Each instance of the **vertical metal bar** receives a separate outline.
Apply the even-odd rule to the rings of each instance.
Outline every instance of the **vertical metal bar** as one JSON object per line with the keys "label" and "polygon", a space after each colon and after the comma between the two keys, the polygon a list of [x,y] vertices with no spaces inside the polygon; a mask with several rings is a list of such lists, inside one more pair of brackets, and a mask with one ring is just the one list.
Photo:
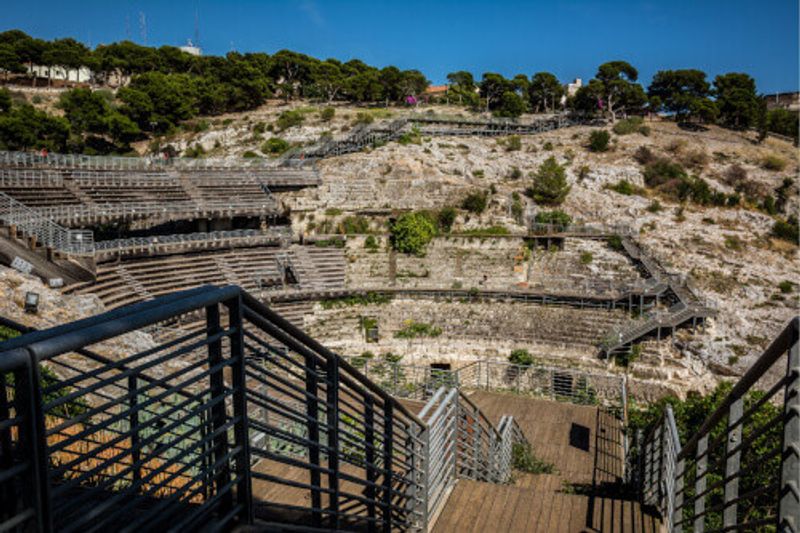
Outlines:
{"label": "vertical metal bar", "polygon": [[328,458],[328,466],[329,470],[328,479],[329,497],[328,508],[331,512],[330,517],[333,523],[329,524],[331,529],[338,530],[340,526],[339,513],[339,394],[339,373],[338,358],[332,356],[327,363],[327,376],[326,395],[327,405],[326,410]]}
{"label": "vertical metal bar", "polygon": [[724,527],[737,525],[737,505],[736,500],[738,500],[741,451],[730,452],[739,445],[742,439],[742,425],[740,421],[743,411],[743,399],[739,398],[732,403],[729,410],[728,425],[728,436],[726,450],[727,458],[725,472],[725,479],[729,478],[724,487],[724,502],[723,523]]}
{"label": "vertical metal bar", "polygon": [[[705,492],[707,481],[707,472],[708,456],[707,452],[708,442],[708,434],[705,434],[698,442],[696,454],[697,460],[695,484],[695,494],[700,494]],[[705,526],[705,514],[704,516],[706,496],[702,496],[695,499],[694,512],[695,516],[694,525],[694,533],[703,533]]]}
{"label": "vertical metal bar", "polygon": [[131,459],[133,466],[132,476],[133,484],[137,486],[141,480],[141,467],[136,465],[141,461],[139,431],[138,396],[138,373],[128,376],[129,414],[129,423],[131,439]]}
{"label": "vertical metal bar", "polygon": [[372,398],[367,391],[364,398],[365,414],[365,464],[367,483],[365,490],[367,502],[368,527],[368,531],[372,532],[376,530],[375,524],[376,512],[376,492],[374,484],[376,480],[375,457],[375,451],[373,447],[375,443],[374,422],[374,407]]}
{"label": "vertical metal bar", "polygon": [[319,433],[319,410],[317,397],[318,391],[318,380],[316,374],[316,362],[314,356],[309,353],[304,356],[307,401],[306,406],[307,426],[309,445],[309,460],[310,466],[309,470],[311,489],[312,522],[315,527],[321,527],[322,518],[321,507],[321,486]]}
{"label": "vertical metal bar", "polygon": [[[220,401],[211,407],[212,431],[220,431],[214,438],[214,456],[215,464],[224,461],[219,470],[214,473],[214,482],[217,491],[227,486],[230,481],[230,462],[223,460],[229,449],[227,432],[221,429],[226,425],[226,406],[224,401]],[[221,330],[219,308],[217,304],[206,307],[207,336],[217,335]],[[210,382],[211,400],[224,397],[225,389],[223,368],[210,373],[209,378]],[[208,350],[209,368],[215,367],[223,362],[221,339],[208,343]],[[228,491],[221,499],[221,506],[225,515],[233,508],[232,492]]]}
{"label": "vertical metal bar", "polygon": [[[673,494],[673,499],[674,503],[672,519],[672,533],[681,533],[683,529],[682,525],[678,524],[682,519],[683,509],[683,500],[684,496],[683,492],[684,486],[684,475],[685,461],[682,459],[677,462],[675,468]],[[676,455],[680,450],[674,450]]]}
{"label": "vertical metal bar", "polygon": [[389,401],[384,404],[384,433],[383,465],[384,473],[382,497],[383,501],[383,531],[386,533],[391,533],[392,527],[392,492],[393,470],[393,431],[394,427],[393,406]]}
{"label": "vertical metal bar", "polygon": [[[17,500],[16,489],[11,479],[0,484],[0,521],[4,521],[12,517],[17,507]],[[9,426],[4,429],[0,430],[0,471],[6,471],[12,467],[14,459],[12,448],[12,439],[11,435],[12,427]],[[0,420],[10,420],[10,412],[8,398],[9,390],[6,380],[6,373],[0,371]]]}
{"label": "vertical metal bar", "polygon": [[25,368],[15,372],[15,405],[19,413],[25,417],[24,423],[20,424],[20,448],[24,450],[30,450],[31,462],[31,476],[25,476],[25,485],[28,485],[27,495],[33,508],[36,509],[36,520],[38,531],[43,532],[49,532],[53,531],[48,470],[48,461],[41,386],[38,365],[32,353]]}
{"label": "vertical metal bar", "polygon": [[785,421],[783,434],[780,497],[778,510],[779,524],[778,531],[798,531],[800,527],[800,438],[800,343],[795,329],[793,342],[788,354],[787,375],[791,376],[785,387],[784,406]]}
{"label": "vertical metal bar", "polygon": [[245,524],[252,524],[254,520],[252,502],[252,490],[250,472],[250,453],[249,422],[247,410],[246,377],[244,346],[244,325],[241,295],[237,296],[224,304],[228,307],[229,328],[233,330],[230,336],[230,355],[232,375],[233,391],[232,401],[234,417],[239,420],[234,426],[234,437],[236,444],[241,450],[235,463],[237,482],[237,502],[242,508],[240,515],[240,521]]}

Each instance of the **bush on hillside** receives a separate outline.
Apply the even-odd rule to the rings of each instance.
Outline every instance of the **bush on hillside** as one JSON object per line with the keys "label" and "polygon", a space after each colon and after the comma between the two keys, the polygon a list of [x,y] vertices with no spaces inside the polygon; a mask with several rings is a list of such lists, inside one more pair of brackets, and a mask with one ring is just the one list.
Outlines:
{"label": "bush on hillside", "polygon": [[761,165],[763,169],[774,171],[781,171],[785,169],[786,165],[786,161],[779,157],[774,155],[768,155],[762,159]]}
{"label": "bush on hillside", "polygon": [[333,107],[326,107],[321,110],[320,115],[321,120],[327,122],[333,119],[335,115],[336,111]]}
{"label": "bush on hillside", "polygon": [[642,145],[634,153],[633,157],[639,164],[646,165],[652,163],[656,159],[656,155],[646,146]]}
{"label": "bush on hillside", "polygon": [[618,121],[612,128],[613,132],[618,135],[626,135],[638,132],[643,125],[643,121],[642,117],[634,116]]}
{"label": "bush on hillside", "polygon": [[300,125],[304,122],[305,118],[303,113],[298,110],[288,110],[281,113],[276,121],[275,125],[278,131],[283,131],[289,128]]}
{"label": "bush on hillside", "polygon": [[534,360],[532,356],[527,349],[514,349],[508,357],[508,361],[512,364],[525,367],[531,366],[533,364]]}
{"label": "bush on hillside", "polygon": [[537,203],[545,205],[561,205],[572,188],[567,182],[564,167],[558,164],[554,157],[550,157],[542,163],[534,176],[533,184],[529,191],[530,195]]}
{"label": "bush on hillside", "polygon": [[462,201],[461,207],[470,212],[476,214],[480,214],[484,212],[488,203],[488,193],[485,191],[473,191],[466,196]]}
{"label": "bush on hillside", "polygon": [[428,215],[420,212],[403,213],[390,227],[392,243],[395,250],[404,253],[418,255],[423,255],[426,247],[436,234],[436,228]]}
{"label": "bush on hillside", "polygon": [[440,231],[447,233],[451,231],[453,223],[454,223],[457,215],[456,209],[448,206],[443,208],[438,211],[436,218],[437,224]]}
{"label": "bush on hillside", "polygon": [[776,220],[771,231],[775,237],[785,240],[797,245],[800,240],[800,227],[798,223],[798,218],[795,216],[789,216],[786,220],[780,219]]}
{"label": "bush on hillside", "polygon": [[680,180],[686,177],[686,173],[684,169],[679,163],[673,162],[665,158],[659,158],[646,166],[643,173],[645,184],[650,187],[655,188],[659,187],[669,182]]}
{"label": "bush on hillside", "polygon": [[607,151],[610,139],[610,135],[608,131],[604,130],[596,130],[591,132],[589,140],[589,149],[593,152],[603,152]]}
{"label": "bush on hillside", "polygon": [[277,155],[281,154],[285,152],[290,148],[290,144],[285,140],[281,138],[277,137],[272,137],[262,144],[261,151],[268,154]]}
{"label": "bush on hillside", "polygon": [[561,226],[569,226],[572,221],[571,216],[561,210],[552,210],[550,211],[540,211],[535,216],[535,222],[542,224],[549,224]]}

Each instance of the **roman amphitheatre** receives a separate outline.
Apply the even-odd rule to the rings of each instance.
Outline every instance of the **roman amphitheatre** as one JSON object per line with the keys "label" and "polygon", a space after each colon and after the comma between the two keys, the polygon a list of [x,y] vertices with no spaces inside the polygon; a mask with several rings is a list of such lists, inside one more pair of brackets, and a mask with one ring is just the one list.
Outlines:
{"label": "roman amphitheatre", "polygon": [[[633,130],[626,131],[605,118],[570,114],[524,115],[512,121],[445,105],[374,108],[271,100],[253,111],[210,117],[204,127],[164,137],[155,153],[149,143],[134,145],[141,155],[121,157],[11,151],[0,154],[0,214],[3,220],[0,316],[5,327],[47,337],[41,330],[100,315],[114,323],[145,309],[148,320],[116,337],[90,329],[84,345],[66,344],[76,353],[54,356],[52,372],[71,387],[96,379],[85,395],[112,401],[115,392],[101,376],[144,355],[183,346],[208,335],[209,351],[224,336],[226,350],[235,346],[236,314],[220,316],[214,301],[178,311],[179,300],[244,290],[245,317],[260,329],[244,332],[244,345],[265,361],[241,374],[250,383],[272,384],[285,411],[269,411],[281,424],[255,416],[272,409],[266,389],[246,399],[253,448],[269,443],[253,466],[253,490],[262,500],[256,518],[305,521],[301,493],[311,482],[311,524],[333,526],[318,508],[328,504],[341,528],[372,530],[379,519],[386,528],[421,530],[435,523],[427,513],[422,528],[414,499],[374,502],[378,467],[369,467],[378,448],[386,462],[407,461],[409,480],[415,474],[412,433],[400,434],[393,453],[390,426],[402,406],[433,420],[448,377],[488,389],[461,400],[458,409],[477,430],[484,419],[523,441],[505,412],[513,408],[524,432],[551,425],[546,404],[523,403],[547,389],[551,399],[609,407],[575,413],[569,437],[553,424],[553,442],[535,441],[534,450],[557,466],[538,476],[487,475],[477,463],[458,464],[460,482],[446,492],[426,484],[425,512],[436,508],[437,531],[478,519],[476,532],[491,525],[469,513],[469,500],[488,499],[507,529],[526,530],[524,513],[501,512],[501,500],[523,507],[527,495],[546,494],[552,507],[538,530],[569,529],[608,519],[603,509],[632,514],[622,529],[653,531],[669,516],[652,491],[663,491],[650,477],[643,500],[618,500],[612,492],[581,492],[620,480],[631,435],[616,421],[633,405],[712,391],[721,382],[741,378],[797,313],[798,246],[773,234],[775,218],[752,202],[730,202],[731,196],[778,197],[782,214],[797,212],[797,151],[791,141],[713,126],[691,129],[654,116],[620,119]],[[289,393],[293,364],[308,363],[311,353],[329,354],[324,372],[304,370],[307,396],[321,382],[319,402],[342,406],[342,477],[320,489],[320,471],[309,468],[310,479],[295,477],[296,454],[320,465],[320,450],[307,442],[333,438],[314,421],[302,435],[288,431],[300,401]],[[399,400],[391,414],[389,396],[380,396],[384,437],[372,437],[372,399],[364,399],[363,427],[346,400],[331,395],[331,376],[352,371]],[[163,387],[164,409],[177,409],[186,391],[201,399],[201,391],[176,384],[175,375],[193,375],[196,361],[175,359],[142,359],[144,368],[159,370],[116,387]],[[650,181],[657,162],[681,165],[717,202],[681,200]],[[547,169],[557,168],[568,184],[557,208],[538,201],[532,183]],[[215,500],[201,492],[181,493],[201,482],[180,470],[170,477],[174,491],[189,504]],[[425,226],[423,242],[412,251],[402,248],[404,224]],[[572,458],[584,438],[578,428],[591,427],[594,462]],[[361,477],[346,468],[365,469],[365,485],[342,512],[333,494],[353,492]],[[210,385],[213,396],[228,385],[236,411],[236,368]],[[289,351],[302,355],[276,375],[265,370]],[[303,407],[307,421],[332,414],[316,404]],[[612,132],[602,151],[591,148],[597,132]],[[270,138],[290,145],[281,155],[269,154]],[[293,125],[273,128],[288,112],[303,118]],[[70,442],[69,422],[48,430]],[[167,482],[152,481],[152,493],[165,498]],[[291,324],[314,340],[292,341]],[[324,477],[339,469],[324,452]],[[556,507],[574,518],[567,528],[557,517]],[[612,465],[598,469],[597,457],[607,453]],[[71,472],[78,481],[101,467]],[[34,312],[26,312],[31,292],[38,296]],[[139,475],[149,478],[159,470],[150,464]],[[66,447],[67,466],[79,452]],[[69,502],[57,489],[56,508]],[[461,436],[478,448],[471,429]],[[499,487],[483,493],[479,482]],[[282,339],[278,349],[264,338]]]}

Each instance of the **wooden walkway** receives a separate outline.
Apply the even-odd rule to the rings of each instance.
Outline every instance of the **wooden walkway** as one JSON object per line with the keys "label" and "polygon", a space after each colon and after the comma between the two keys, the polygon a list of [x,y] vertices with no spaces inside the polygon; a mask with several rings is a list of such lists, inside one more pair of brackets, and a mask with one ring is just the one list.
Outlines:
{"label": "wooden walkway", "polygon": [[619,420],[594,406],[583,406],[488,392],[476,392],[470,396],[495,424],[504,413],[514,416],[532,446],[536,456],[555,465],[556,474],[519,474],[512,485],[500,485],[459,479],[434,528],[435,533],[452,532],[514,531],[525,532],[654,532],[659,530],[660,522],[657,517],[644,511],[637,502],[617,496],[618,483],[622,472],[622,435]]}

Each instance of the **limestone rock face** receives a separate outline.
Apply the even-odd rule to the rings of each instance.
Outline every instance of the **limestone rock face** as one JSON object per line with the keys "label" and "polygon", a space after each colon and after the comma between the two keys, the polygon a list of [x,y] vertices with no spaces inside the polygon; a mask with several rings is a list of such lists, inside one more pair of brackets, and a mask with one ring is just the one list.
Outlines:
{"label": "limestone rock face", "polygon": [[[0,266],[0,315],[21,324],[38,329],[45,329],[105,312],[102,302],[96,295],[65,295],[45,285],[39,278],[21,273],[12,269]],[[119,358],[151,348],[156,345],[150,335],[139,330],[91,347],[95,351],[114,358]],[[24,299],[27,292],[39,293],[39,305],[37,314],[24,313]]]}

